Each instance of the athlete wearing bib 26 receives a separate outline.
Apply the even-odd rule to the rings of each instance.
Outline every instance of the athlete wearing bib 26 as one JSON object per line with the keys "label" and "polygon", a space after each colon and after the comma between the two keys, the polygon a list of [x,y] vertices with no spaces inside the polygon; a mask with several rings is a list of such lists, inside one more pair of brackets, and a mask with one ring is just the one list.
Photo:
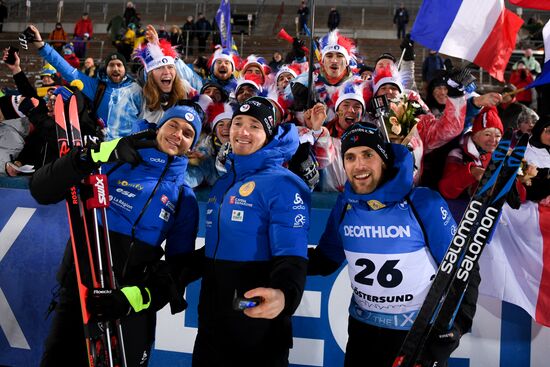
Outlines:
{"label": "athlete wearing bib 26", "polygon": [[[407,332],[412,325],[429,289],[434,276],[456,229],[456,224],[445,202],[438,193],[426,188],[413,188],[413,159],[407,148],[401,145],[385,143],[379,131],[372,125],[356,124],[347,129],[342,138],[342,151],[344,166],[348,180],[332,211],[318,246],[310,251],[308,273],[325,275],[333,273],[346,259],[353,293],[349,309],[348,343],[346,349],[345,366],[364,366],[366,360],[373,366],[387,367],[391,365]],[[437,340],[428,340],[424,360],[443,366],[451,353],[458,345],[459,337],[469,330],[475,309],[478,280],[476,276],[461,308],[452,329],[439,332]]]}

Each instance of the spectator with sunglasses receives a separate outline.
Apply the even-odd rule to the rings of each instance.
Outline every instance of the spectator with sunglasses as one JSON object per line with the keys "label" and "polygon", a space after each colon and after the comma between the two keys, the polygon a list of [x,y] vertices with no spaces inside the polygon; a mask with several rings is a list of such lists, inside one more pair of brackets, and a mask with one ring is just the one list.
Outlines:
{"label": "spectator with sunglasses", "polygon": [[[173,313],[182,311],[186,306],[183,294],[187,281],[186,274],[188,254],[193,251],[198,228],[198,205],[193,191],[186,185],[184,177],[188,160],[185,153],[195,145],[201,130],[202,118],[192,106],[178,104],[166,110],[158,125],[147,124],[145,120],[136,123],[136,128],[155,127],[126,137],[102,143],[98,146],[84,149],[74,148],[66,155],[43,167],[34,174],[30,183],[31,194],[40,204],[52,204],[63,200],[69,187],[80,184],[81,180],[100,166],[108,176],[109,193],[111,198],[107,213],[115,277],[122,288],[117,290],[90,289],[87,299],[87,307],[94,320],[111,320],[120,319],[125,343],[127,366],[147,366],[155,334],[156,312],[169,302]],[[61,289],[49,335],[46,341],[41,366],[55,366],[64,365],[83,366],[88,365],[85,340],[74,266],[70,244],[68,244],[63,261],[57,276]]]}

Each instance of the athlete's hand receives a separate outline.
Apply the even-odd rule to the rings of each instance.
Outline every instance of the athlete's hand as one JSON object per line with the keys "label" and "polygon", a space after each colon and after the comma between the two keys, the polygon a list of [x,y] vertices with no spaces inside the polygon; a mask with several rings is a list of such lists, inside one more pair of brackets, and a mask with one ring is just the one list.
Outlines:
{"label": "athlete's hand", "polygon": [[96,163],[102,163],[120,161],[128,163],[135,167],[143,161],[136,149],[154,147],[156,146],[156,132],[152,130],[146,130],[141,132],[121,138],[101,143],[98,148],[93,148],[90,152],[91,160]]}
{"label": "athlete's hand", "polygon": [[87,308],[92,317],[93,318],[99,320],[115,320],[127,315],[131,312],[131,306],[127,298],[121,290],[116,290],[100,288],[95,288],[90,290],[86,299]]}
{"label": "athlete's hand", "polygon": [[436,361],[439,365],[443,364],[449,358],[452,353],[459,345],[461,334],[457,328],[453,326],[451,330],[445,332],[432,334],[426,342],[425,348],[421,355],[422,366],[433,366]]}
{"label": "athlete's hand", "polygon": [[283,292],[278,289],[260,287],[247,291],[244,295],[245,298],[260,297],[263,299],[258,306],[246,309],[244,312],[248,317],[255,318],[259,318],[272,319],[278,316],[283,311],[285,304],[285,297]]}

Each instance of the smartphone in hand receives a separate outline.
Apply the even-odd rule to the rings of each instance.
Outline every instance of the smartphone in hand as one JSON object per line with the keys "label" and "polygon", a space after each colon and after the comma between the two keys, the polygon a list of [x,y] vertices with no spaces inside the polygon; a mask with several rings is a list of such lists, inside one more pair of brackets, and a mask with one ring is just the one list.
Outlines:
{"label": "smartphone in hand", "polygon": [[5,63],[10,65],[14,65],[16,61],[15,56],[16,51],[18,54],[19,50],[17,47],[9,46],[7,58],[6,57]]}

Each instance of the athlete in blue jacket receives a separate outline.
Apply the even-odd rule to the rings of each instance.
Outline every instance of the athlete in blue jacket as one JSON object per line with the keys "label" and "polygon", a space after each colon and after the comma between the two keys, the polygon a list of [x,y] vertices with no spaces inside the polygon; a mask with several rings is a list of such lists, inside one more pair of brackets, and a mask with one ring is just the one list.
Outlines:
{"label": "athlete in blue jacket", "polygon": [[[274,127],[275,112],[269,101],[261,97],[253,97],[246,101],[233,115],[230,131],[230,141],[233,151],[228,158],[227,173],[217,181],[211,192],[207,207],[205,257],[199,305],[198,333],[193,354],[193,366],[235,366],[248,364],[262,366],[287,366],[289,350],[292,344],[291,316],[299,305],[304,288],[307,265],[307,237],[309,225],[310,191],[300,178],[282,166],[294,154],[299,144],[297,129],[292,124]],[[259,297],[259,304],[243,311],[233,308],[236,297]]]}
{"label": "athlete in blue jacket", "polygon": [[[102,319],[121,319],[126,350],[127,366],[146,366],[154,339],[157,311],[170,301],[172,312],[182,311],[186,305],[183,295],[185,284],[185,268],[189,255],[194,249],[198,226],[198,206],[194,193],[183,181],[188,160],[184,153],[195,144],[201,128],[201,116],[193,107],[178,105],[166,110],[156,132],[134,135],[102,143],[98,149],[82,150],[74,149],[67,155],[45,166],[36,172],[30,183],[31,194],[41,204],[55,203],[64,199],[68,188],[77,184],[101,163],[110,162],[100,165],[107,176],[110,202],[107,212],[115,276],[121,286],[128,286],[122,291],[88,293],[88,311]],[[71,245],[68,245],[57,277],[61,287],[60,297],[42,358],[41,366],[57,366],[64,365],[83,366],[88,365]],[[137,151],[137,146],[150,146]],[[160,245],[165,239],[164,252]],[[159,260],[165,254],[166,261]]]}
{"label": "athlete in blue jacket", "polygon": [[[413,163],[412,156],[405,146],[385,143],[378,129],[371,125],[354,124],[342,135],[342,152],[344,167],[348,180],[332,211],[318,246],[310,252],[309,274],[331,274],[346,260],[353,294],[349,308],[348,343],[346,349],[345,366],[391,366],[395,357],[425,298],[438,267],[456,230],[456,225],[445,202],[438,193],[427,188],[413,187]],[[458,345],[460,335],[469,331],[475,308],[479,276],[477,272],[472,281],[458,316],[451,331],[442,331],[435,340],[429,340],[423,358],[432,363],[437,361],[439,366],[444,366],[450,354]]]}

